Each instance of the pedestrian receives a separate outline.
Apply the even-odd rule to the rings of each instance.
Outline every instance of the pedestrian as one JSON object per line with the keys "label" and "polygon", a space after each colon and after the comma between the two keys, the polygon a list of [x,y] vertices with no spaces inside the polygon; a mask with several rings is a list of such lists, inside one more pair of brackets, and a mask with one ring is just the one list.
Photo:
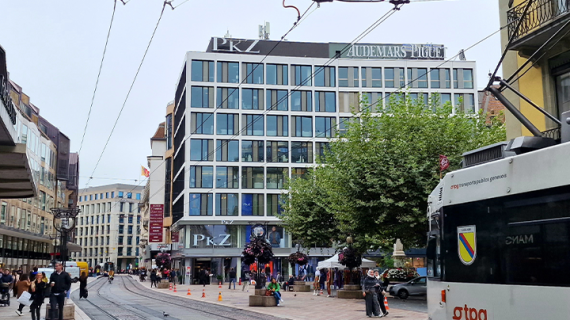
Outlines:
{"label": "pedestrian", "polygon": [[381,281],[382,281],[381,277],[378,271],[374,271],[374,277],[379,281],[380,285],[376,287],[376,293],[381,313],[381,317],[386,316],[387,316],[389,312],[386,309],[384,302],[384,297],[386,293],[386,288],[384,288]]}
{"label": "pedestrian", "polygon": [[365,297],[366,305],[366,315],[371,318],[372,316],[377,317],[379,316],[379,311],[378,300],[376,294],[376,289],[379,285],[378,280],[374,276],[374,272],[371,270],[368,271],[368,276],[363,280],[362,284],[363,296]]}
{"label": "pedestrian", "polygon": [[326,279],[326,275],[328,271],[327,269],[323,269],[322,271],[321,269],[321,275],[319,281],[319,286],[321,290],[324,290],[325,288]]}
{"label": "pedestrian", "polygon": [[234,289],[235,291],[236,281],[236,272],[233,267],[232,269],[231,267],[229,274],[229,276],[230,280],[228,289],[231,289],[231,285],[233,281]]}
{"label": "pedestrian", "polygon": [[291,274],[289,275],[289,279],[288,281],[284,283],[284,287],[285,291],[289,291],[290,288],[293,284],[294,286],[295,279],[293,275]]}
{"label": "pedestrian", "polygon": [[32,269],[32,271],[30,271],[29,275],[29,279],[32,283],[34,281],[36,276],[38,272],[38,268],[34,266]]}
{"label": "pedestrian", "polygon": [[319,270],[318,269],[315,273],[315,279],[314,277],[313,287],[314,291],[313,295],[318,296],[319,294],[320,284],[320,280],[321,274]]}
{"label": "pedestrian", "polygon": [[32,299],[32,303],[30,309],[32,316],[32,320],[41,320],[40,316],[42,304],[43,304],[44,300],[45,291],[47,287],[47,283],[44,281],[44,277],[42,273],[37,273],[34,280],[31,285]]}
{"label": "pedestrian", "polygon": [[155,288],[157,288],[157,274],[156,269],[153,269],[151,272],[150,276],[151,284],[151,289],[154,284]]}
{"label": "pedestrian", "polygon": [[85,272],[83,272],[80,277],[79,279],[80,287],[79,299],[83,298],[87,299],[88,294],[87,291],[87,278],[88,278]]}
{"label": "pedestrian", "polygon": [[176,270],[174,269],[173,268],[170,272],[170,274],[171,282],[176,283]]}
{"label": "pedestrian", "polygon": [[242,292],[243,291],[247,289],[247,292],[249,292],[250,278],[250,272],[248,272],[246,271],[243,276],[242,279],[243,284],[242,288]]}
{"label": "pedestrian", "polygon": [[4,269],[4,273],[0,279],[0,286],[1,298],[5,304],[10,305],[10,295],[9,291],[11,286],[12,286],[13,281],[13,277],[8,269]]}
{"label": "pedestrian", "polygon": [[[27,274],[22,274],[19,281],[18,281],[16,285],[18,294],[17,293],[17,298],[21,298],[20,297],[24,292],[28,292],[29,291],[31,286],[31,282],[30,282]],[[20,316],[22,315],[22,311],[25,306],[24,304],[20,303],[20,304],[17,311],[16,309],[16,313]]]}
{"label": "pedestrian", "polygon": [[267,289],[271,291],[276,301],[277,306],[281,306],[279,305],[284,302],[282,298],[281,297],[280,290],[280,286],[277,282],[275,278],[273,278],[272,277],[271,282],[267,287]]}
{"label": "pedestrian", "polygon": [[333,269],[329,269],[326,275],[327,293],[328,294],[327,297],[330,297],[332,292],[331,291],[331,287],[333,284],[334,277],[333,273]]}
{"label": "pedestrian", "polygon": [[59,309],[59,320],[63,320],[63,311],[65,299],[66,295],[69,290],[71,286],[71,279],[68,273],[63,271],[63,265],[60,263],[56,263],[55,268],[55,272],[52,273],[50,277],[51,294],[50,295],[50,308],[51,314],[50,319],[55,319],[56,313]]}
{"label": "pedestrian", "polygon": [[16,272],[18,271],[14,270],[12,272],[12,276],[13,280],[12,283],[13,297],[16,297],[18,292],[16,284],[17,284],[20,278],[20,275]]}
{"label": "pedestrian", "polygon": [[206,277],[206,273],[205,269],[201,269],[199,273],[199,284],[203,284],[204,288],[205,287],[206,279],[205,281]]}

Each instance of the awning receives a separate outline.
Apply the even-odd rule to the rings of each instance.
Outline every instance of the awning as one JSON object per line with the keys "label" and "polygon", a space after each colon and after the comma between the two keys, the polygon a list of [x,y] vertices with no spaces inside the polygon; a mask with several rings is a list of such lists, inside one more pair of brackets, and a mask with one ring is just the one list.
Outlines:
{"label": "awning", "polygon": [[76,243],[68,242],[67,244],[67,248],[69,252],[80,252],[82,251],[82,247]]}
{"label": "awning", "polygon": [[[326,268],[329,269],[336,268],[343,269],[347,267],[341,264],[340,265],[338,254],[335,254],[334,256],[326,260],[318,262],[317,270],[318,268],[318,270]],[[362,261],[360,268],[375,268],[377,264],[373,261],[363,258]]]}
{"label": "awning", "polygon": [[0,235],[5,235],[13,237],[25,239],[42,242],[52,244],[53,240],[46,236],[41,235],[27,231],[18,229],[4,225],[0,225]]}
{"label": "awning", "polygon": [[14,146],[0,146],[0,198],[9,199],[28,198],[36,196],[36,190],[29,165],[26,153],[26,145],[19,143]]}

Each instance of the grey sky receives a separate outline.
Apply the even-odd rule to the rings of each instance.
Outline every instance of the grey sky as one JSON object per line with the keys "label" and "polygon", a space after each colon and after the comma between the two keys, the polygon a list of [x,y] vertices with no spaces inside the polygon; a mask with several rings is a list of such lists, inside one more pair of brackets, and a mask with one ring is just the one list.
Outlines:
{"label": "grey sky", "polygon": [[[113,0],[81,1],[3,0],[0,5],[2,16],[0,20],[0,43],[6,50],[11,79],[21,85],[41,114],[71,138],[71,151],[78,151],[113,7]],[[166,104],[173,99],[175,83],[186,51],[204,51],[211,36],[223,36],[228,29],[233,37],[255,39],[258,35],[258,25],[268,20],[271,24],[271,39],[278,40],[292,25],[296,18],[296,11],[282,8],[282,0],[190,0],[173,11],[167,8],[143,67],[113,136],[89,186],[93,186],[126,181],[112,179],[140,179],[140,165],[146,165],[146,156],[150,154],[150,138],[164,118]],[[80,187],[84,187],[101,152],[136,71],[162,8],[162,0],[133,0],[124,5],[119,0],[98,90],[81,155]],[[370,43],[436,43],[446,45],[448,58],[499,28],[497,0],[418,1],[407,5],[360,42]],[[357,4],[335,2],[323,4],[286,38],[292,41],[331,42],[350,42],[391,7],[389,3]],[[479,87],[484,87],[489,70],[494,68],[500,56],[500,40],[498,34],[466,53],[467,59],[478,61],[477,82]],[[304,11],[312,2],[308,0],[286,1]],[[175,0],[173,5],[181,4],[183,0]]]}

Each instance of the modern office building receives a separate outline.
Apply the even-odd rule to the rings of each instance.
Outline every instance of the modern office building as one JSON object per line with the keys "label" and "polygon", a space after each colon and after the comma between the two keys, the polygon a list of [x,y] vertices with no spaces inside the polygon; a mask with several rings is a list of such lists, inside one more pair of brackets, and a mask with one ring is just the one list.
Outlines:
{"label": "modern office building", "polygon": [[[231,266],[242,271],[240,255],[254,225],[262,225],[277,257],[271,264],[272,273],[279,271],[286,275],[291,272],[286,257],[296,250],[289,233],[281,227],[279,216],[281,209],[281,194],[287,179],[301,177],[327,146],[328,141],[344,129],[344,122],[354,116],[352,111],[360,107],[361,95],[373,103],[372,112],[381,112],[389,96],[403,88],[411,98],[428,101],[431,94],[439,93],[442,101],[453,103],[456,112],[476,111],[478,105],[475,70],[476,64],[472,61],[445,61],[445,47],[441,45],[395,44],[363,44],[282,42],[277,46],[277,41],[212,38],[205,52],[186,52],[175,92],[174,120],[166,125],[166,138],[173,142],[172,185],[172,230],[179,232],[177,251],[172,250],[179,267],[190,267],[192,280],[204,268],[216,275],[226,274]],[[312,257],[333,255],[331,250],[311,250]]]}
{"label": "modern office building", "polygon": [[[77,201],[77,192],[79,159],[77,154],[70,152],[70,141],[61,131],[40,115],[40,109],[32,104],[29,97],[19,85],[8,79],[5,51],[0,46],[0,116],[1,120],[0,131],[0,267],[29,271],[32,266],[47,266],[54,257],[54,239],[58,237],[53,224],[53,215],[50,209],[57,207],[74,207]],[[67,247],[71,251],[80,250],[73,242],[73,235],[69,235]]]}
{"label": "modern office building", "polygon": [[74,258],[79,261],[86,261],[90,267],[102,266],[106,262],[114,262],[116,269],[130,269],[138,266],[139,246],[139,238],[141,231],[141,221],[140,206],[144,186],[122,184],[114,184],[105,186],[91,187],[79,190],[79,201],[78,206],[81,211],[78,217],[76,233],[77,242],[83,250],[74,254]]}

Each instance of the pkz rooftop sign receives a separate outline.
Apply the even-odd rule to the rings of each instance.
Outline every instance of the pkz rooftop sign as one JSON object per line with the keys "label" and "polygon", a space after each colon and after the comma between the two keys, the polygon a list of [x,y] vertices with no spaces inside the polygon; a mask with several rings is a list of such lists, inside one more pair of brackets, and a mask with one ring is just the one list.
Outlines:
{"label": "pkz rooftop sign", "polygon": [[[362,59],[398,59],[445,60],[445,48],[443,45],[425,44],[357,44],[351,45],[346,51],[346,45],[342,44],[331,44],[331,57],[337,55],[341,52],[341,58]],[[336,49],[338,46],[338,49],[333,51],[332,49]]]}

